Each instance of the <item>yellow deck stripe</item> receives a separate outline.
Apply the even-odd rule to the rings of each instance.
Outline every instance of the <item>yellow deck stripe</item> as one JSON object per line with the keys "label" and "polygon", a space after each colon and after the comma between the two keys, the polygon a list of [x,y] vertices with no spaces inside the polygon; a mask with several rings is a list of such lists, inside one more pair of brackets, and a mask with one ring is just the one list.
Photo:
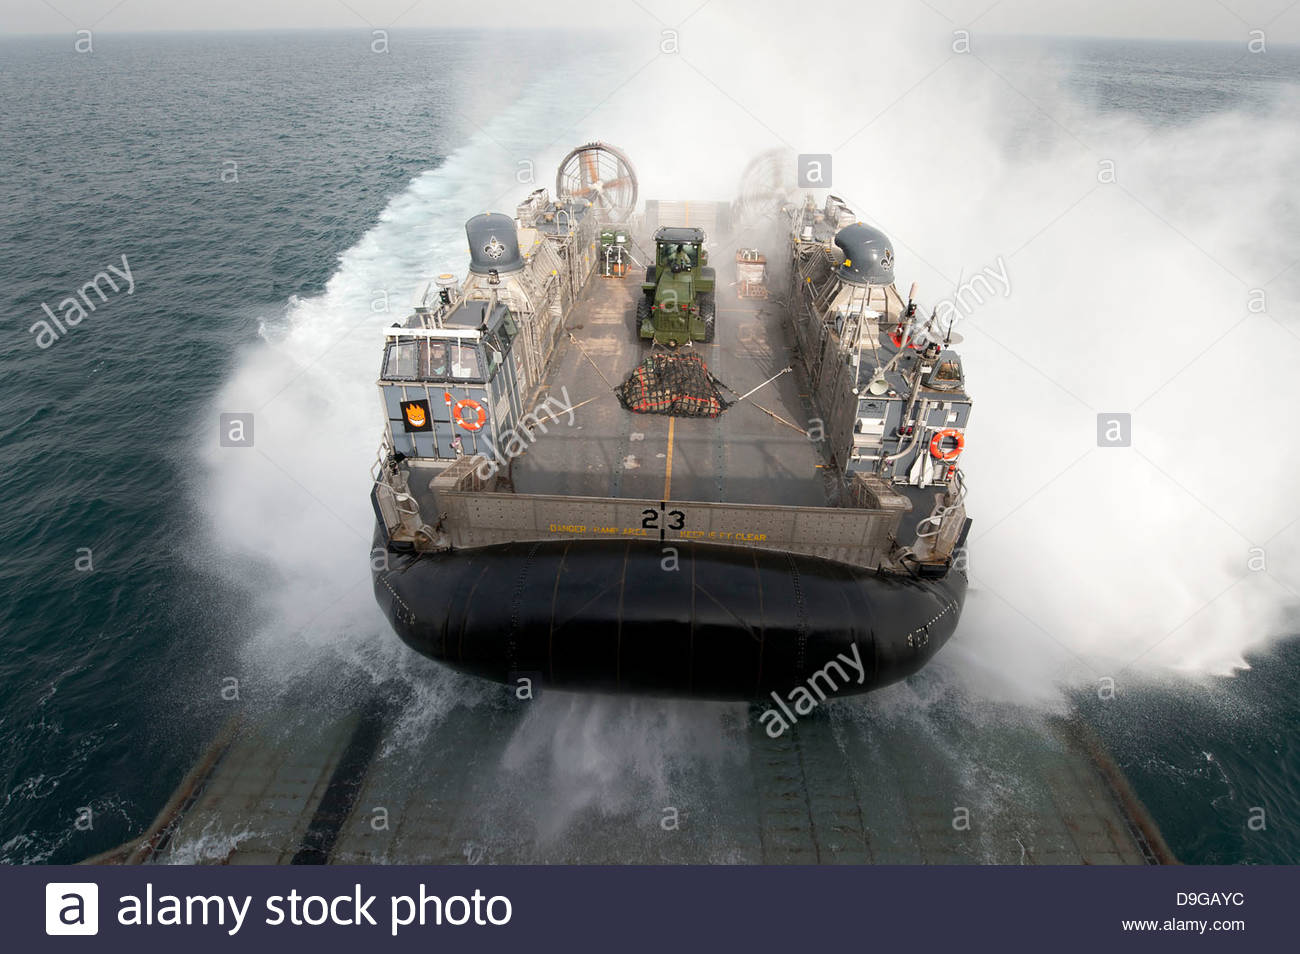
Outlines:
{"label": "yellow deck stripe", "polygon": [[667,452],[666,468],[664,488],[662,499],[666,502],[670,500],[671,479],[673,456],[675,417],[670,416],[669,421]]}

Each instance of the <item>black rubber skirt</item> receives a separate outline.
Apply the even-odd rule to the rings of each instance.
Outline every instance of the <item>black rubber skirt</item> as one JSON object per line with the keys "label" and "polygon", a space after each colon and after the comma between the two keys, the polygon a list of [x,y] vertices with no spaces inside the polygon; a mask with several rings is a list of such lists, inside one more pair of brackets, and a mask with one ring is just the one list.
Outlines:
{"label": "black rubber skirt", "polygon": [[819,558],[776,551],[677,543],[666,549],[652,541],[571,540],[508,544],[434,554],[388,552],[388,568],[374,572],[375,596],[400,637],[415,650],[465,673],[508,684],[527,678],[551,688],[719,699],[760,699],[774,692],[784,697],[804,686],[817,698],[859,694],[902,679],[922,668],[954,633],[963,605],[968,581],[955,569],[939,580],[923,580],[881,574]]}

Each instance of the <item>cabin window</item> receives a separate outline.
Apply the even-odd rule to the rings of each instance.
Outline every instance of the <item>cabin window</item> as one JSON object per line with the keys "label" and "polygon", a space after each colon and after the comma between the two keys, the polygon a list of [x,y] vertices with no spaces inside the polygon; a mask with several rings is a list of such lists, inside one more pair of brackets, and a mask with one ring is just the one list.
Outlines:
{"label": "cabin window", "polygon": [[458,342],[450,342],[447,346],[450,363],[450,377],[459,380],[483,380],[485,376],[479,354],[476,345]]}
{"label": "cabin window", "polygon": [[501,325],[497,330],[503,346],[503,351],[508,352],[514,339],[518,334],[519,328],[510,312],[506,312]]}
{"label": "cabin window", "polygon": [[496,334],[490,333],[483,338],[488,365],[488,379],[494,378],[505,359]]}
{"label": "cabin window", "polygon": [[[383,373],[385,380],[414,380],[437,381],[460,380],[484,380],[484,362],[476,344],[425,339],[389,342],[386,352]],[[501,364],[502,356],[497,352],[494,360],[496,365]]]}
{"label": "cabin window", "polygon": [[383,378],[391,380],[415,380],[419,378],[420,350],[421,342],[410,340],[405,341],[391,341],[387,347],[384,365]]}
{"label": "cabin window", "polygon": [[446,342],[426,339],[424,343],[424,352],[423,377],[428,380],[441,380],[447,378],[448,368],[448,359]]}
{"label": "cabin window", "polygon": [[690,268],[694,268],[698,263],[699,246],[692,243],[685,243],[666,242],[661,245],[659,267],[665,269],[671,269],[673,262],[683,255]]}

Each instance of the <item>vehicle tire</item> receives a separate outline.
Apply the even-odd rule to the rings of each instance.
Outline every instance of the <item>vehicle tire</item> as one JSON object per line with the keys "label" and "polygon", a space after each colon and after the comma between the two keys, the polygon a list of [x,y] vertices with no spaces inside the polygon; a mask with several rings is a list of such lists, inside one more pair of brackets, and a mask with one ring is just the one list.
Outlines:
{"label": "vehicle tire", "polygon": [[705,327],[703,343],[711,343],[715,340],[716,332],[716,309],[715,298],[712,293],[705,293],[700,295],[699,308],[700,317],[705,322]]}
{"label": "vehicle tire", "polygon": [[650,319],[651,315],[650,299],[643,294],[638,301],[634,321],[634,338],[638,341],[642,340],[641,335],[641,331],[644,322]]}

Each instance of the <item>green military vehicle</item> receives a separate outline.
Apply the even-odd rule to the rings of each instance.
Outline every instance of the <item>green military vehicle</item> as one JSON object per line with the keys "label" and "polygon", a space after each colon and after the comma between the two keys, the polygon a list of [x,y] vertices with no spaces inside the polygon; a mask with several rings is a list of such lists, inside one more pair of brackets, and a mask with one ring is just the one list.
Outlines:
{"label": "green military vehicle", "polygon": [[707,267],[708,255],[704,248],[705,234],[702,229],[691,227],[661,227],[654,234],[656,250],[655,263],[647,269],[642,295],[638,300],[636,319],[637,334],[640,338],[675,348],[692,341],[711,343],[715,336],[715,269]]}

